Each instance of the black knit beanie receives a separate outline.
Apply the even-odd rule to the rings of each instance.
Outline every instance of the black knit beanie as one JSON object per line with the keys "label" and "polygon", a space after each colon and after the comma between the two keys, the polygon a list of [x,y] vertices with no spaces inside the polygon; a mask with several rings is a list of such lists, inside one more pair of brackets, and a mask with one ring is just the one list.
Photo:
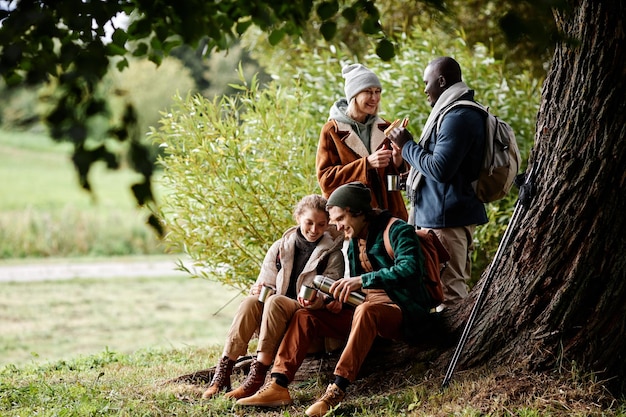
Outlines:
{"label": "black knit beanie", "polygon": [[327,207],[335,206],[344,209],[349,208],[351,212],[355,213],[368,212],[372,210],[371,203],[371,194],[370,189],[360,182],[351,182],[337,188],[329,197],[327,203]]}

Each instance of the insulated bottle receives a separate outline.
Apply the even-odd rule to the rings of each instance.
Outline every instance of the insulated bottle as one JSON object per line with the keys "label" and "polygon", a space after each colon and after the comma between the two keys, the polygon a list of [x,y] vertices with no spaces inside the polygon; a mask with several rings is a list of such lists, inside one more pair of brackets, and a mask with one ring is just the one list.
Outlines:
{"label": "insulated bottle", "polygon": [[[335,281],[327,277],[320,275],[316,275],[314,278],[313,283],[316,288],[325,293],[332,296],[330,293],[330,287]],[[347,303],[355,307],[363,303],[365,299],[365,296],[362,292],[354,291],[350,293],[348,298]]]}

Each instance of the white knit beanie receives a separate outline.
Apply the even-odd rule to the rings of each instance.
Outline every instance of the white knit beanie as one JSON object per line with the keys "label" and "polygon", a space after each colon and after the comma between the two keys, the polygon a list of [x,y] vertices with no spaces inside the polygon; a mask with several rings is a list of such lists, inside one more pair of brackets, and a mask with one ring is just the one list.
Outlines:
{"label": "white knit beanie", "polygon": [[348,102],[355,96],[362,91],[368,88],[373,87],[382,88],[381,84],[377,76],[371,71],[361,64],[352,64],[344,67],[342,70],[342,74],[345,79],[344,91]]}

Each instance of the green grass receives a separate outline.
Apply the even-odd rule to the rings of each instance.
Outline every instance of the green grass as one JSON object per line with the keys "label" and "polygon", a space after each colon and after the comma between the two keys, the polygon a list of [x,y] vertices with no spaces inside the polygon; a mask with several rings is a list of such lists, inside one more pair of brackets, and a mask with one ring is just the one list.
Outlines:
{"label": "green grass", "polygon": [[[28,132],[9,132],[0,130],[0,254],[0,259],[59,256],[103,256],[135,254],[161,254],[165,252],[153,230],[146,225],[147,211],[138,209],[129,187],[141,178],[129,169],[109,170],[101,163],[95,164],[90,175],[93,192],[89,193],[80,187],[71,160],[71,149],[68,144],[58,144],[43,134]],[[154,189],[157,199],[164,192],[157,184]]]}
{"label": "green grass", "polygon": [[[306,408],[323,392],[328,381],[327,376],[314,374],[289,386],[294,405],[275,409],[242,409],[222,397],[209,401],[200,398],[207,384],[175,383],[168,380],[212,367],[220,357],[228,326],[241,298],[236,292],[211,281],[182,277],[140,278],[74,279],[52,282],[0,283],[0,416],[7,416],[259,416],[278,417],[301,416]],[[441,391],[442,372],[436,371],[435,364],[409,364],[402,369],[390,369],[382,374],[367,375],[357,380],[349,389],[346,399],[335,412],[333,416],[526,416],[626,416],[626,406],[623,399],[614,399],[593,375],[579,375],[574,372],[547,372],[539,374],[494,367],[469,371],[458,370],[449,388]],[[242,375],[233,375],[233,386],[241,383]]]}
{"label": "green grass", "polygon": [[[172,378],[204,369],[214,364],[219,354],[219,350],[187,347],[179,349],[146,349],[130,354],[123,354],[107,349],[100,353],[71,360],[21,366],[8,366],[0,370],[0,415],[5,416],[203,416],[265,416],[278,417],[303,416],[305,410],[324,390],[326,381],[313,377],[309,380],[290,384],[290,394],[294,401],[292,405],[273,409],[238,407],[231,401],[220,396],[212,400],[201,400],[200,396],[207,384],[196,385],[167,382]],[[479,371],[459,374],[447,390],[439,389],[440,375],[405,376],[402,383],[390,388],[385,384],[375,384],[390,374],[358,380],[349,388],[344,402],[334,411],[333,416],[416,416],[507,416],[542,417],[624,416],[626,412],[623,402],[612,402],[598,383],[575,384],[572,380],[555,378],[525,377],[500,369],[491,369],[489,373]],[[237,374],[233,379],[236,385],[242,380]]]}
{"label": "green grass", "polygon": [[[200,347],[222,343],[240,298],[237,291],[204,279],[192,279],[183,273],[179,275],[159,278],[141,278],[76,279],[57,281],[31,282],[0,282],[0,365],[18,365],[35,362],[70,360],[81,355],[93,355],[105,349],[123,353],[130,353],[138,349],[153,348],[180,348],[186,346]],[[235,300],[227,304],[235,296]]]}
{"label": "green grass", "polygon": [[98,163],[91,174],[94,192],[92,195],[80,188],[71,160],[71,147],[66,143],[56,143],[45,135],[26,132],[8,132],[0,130],[0,170],[3,180],[0,184],[0,193],[3,197],[0,206],[0,210],[18,210],[28,207],[47,208],[51,209],[72,206],[81,209],[93,209],[95,202],[102,211],[113,208],[133,209],[135,205],[129,185],[139,180],[140,176],[128,170],[111,171],[106,169],[102,163]]}

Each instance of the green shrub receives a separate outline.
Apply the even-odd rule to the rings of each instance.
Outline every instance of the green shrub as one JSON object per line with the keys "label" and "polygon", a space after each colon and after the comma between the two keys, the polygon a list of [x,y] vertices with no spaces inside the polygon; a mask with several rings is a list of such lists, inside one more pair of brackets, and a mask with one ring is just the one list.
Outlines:
{"label": "green shrub", "polygon": [[[257,85],[241,86],[241,93],[233,98],[224,97],[210,101],[197,96],[181,100],[153,134],[155,141],[167,147],[163,161],[165,184],[173,190],[162,208],[169,230],[168,243],[186,252],[203,267],[219,272],[218,279],[230,284],[248,285],[256,275],[265,250],[292,221],[290,214],[293,204],[304,194],[317,191],[314,161],[319,132],[333,102],[343,95],[342,65],[354,62],[346,46],[313,45],[287,40],[279,47],[264,49],[257,37],[254,56],[274,79],[263,91]],[[384,62],[375,56],[366,56],[361,62],[377,73],[383,85],[381,116],[390,119],[410,117],[409,128],[417,138],[431,109],[423,96],[422,75],[426,64],[436,56],[449,55],[458,60],[464,71],[464,81],[476,91],[476,98],[510,123],[516,131],[525,161],[531,144],[539,98],[539,82],[524,73],[505,80],[502,64],[494,59],[487,48],[479,46],[469,50],[462,39],[431,31],[415,31],[398,45],[398,55],[390,62]],[[487,264],[507,223],[515,197],[513,192],[510,197],[488,206],[492,221],[477,232],[476,275]]]}
{"label": "green shrub", "polygon": [[307,137],[307,132],[317,121],[300,114],[300,109],[306,108],[306,94],[302,88],[284,89],[274,83],[262,91],[254,81],[233,98],[225,96],[211,101],[199,96],[178,99],[178,105],[161,122],[163,127],[157,132],[153,132],[154,139],[163,146],[166,157],[161,160],[165,170],[163,178],[165,186],[169,191],[162,204],[168,234],[166,240],[170,245],[189,254],[197,263],[226,283],[237,286],[249,285],[258,273],[259,266],[270,241],[278,237],[293,221],[291,214],[294,204],[305,195],[316,192],[317,186],[313,173],[317,141]]}

